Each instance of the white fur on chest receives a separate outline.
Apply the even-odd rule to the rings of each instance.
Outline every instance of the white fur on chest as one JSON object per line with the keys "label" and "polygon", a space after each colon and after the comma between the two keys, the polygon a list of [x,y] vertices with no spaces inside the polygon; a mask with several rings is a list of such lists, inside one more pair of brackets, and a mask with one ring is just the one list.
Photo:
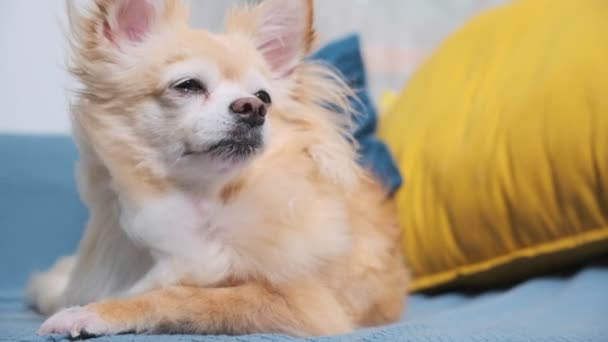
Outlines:
{"label": "white fur on chest", "polygon": [[[235,278],[262,277],[272,282],[283,282],[313,271],[329,258],[343,254],[350,246],[350,237],[345,210],[341,202],[319,197],[313,202],[306,196],[293,196],[286,192],[272,192],[275,196],[266,195],[263,199],[254,191],[245,191],[227,205],[211,200],[193,201],[181,195],[171,196],[156,203],[152,203],[126,226],[129,236],[154,252],[156,264],[146,277],[137,284],[132,292],[140,292],[159,286],[164,286],[186,281],[189,285],[206,286],[213,285],[229,277]],[[316,203],[312,208],[309,203]]]}
{"label": "white fur on chest", "polygon": [[132,216],[128,211],[123,215],[122,222],[124,228],[131,239],[136,243],[150,250],[156,262],[149,274],[140,281],[131,292],[140,292],[154,287],[171,285],[180,282],[186,282],[200,286],[205,286],[220,282],[229,275],[235,256],[233,249],[221,240],[218,231],[225,228],[219,222],[226,222],[225,207],[215,201],[203,200],[193,200],[182,194],[173,194],[161,200],[146,204],[145,208]]}

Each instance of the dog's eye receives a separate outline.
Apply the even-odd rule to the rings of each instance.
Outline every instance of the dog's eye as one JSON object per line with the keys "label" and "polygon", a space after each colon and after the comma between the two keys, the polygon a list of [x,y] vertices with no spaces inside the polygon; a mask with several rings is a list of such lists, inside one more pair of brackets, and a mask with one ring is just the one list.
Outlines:
{"label": "dog's eye", "polygon": [[254,94],[259,99],[264,103],[268,105],[272,103],[272,100],[270,96],[267,91],[261,90]]}
{"label": "dog's eye", "polygon": [[205,91],[206,90],[203,84],[199,80],[193,79],[187,79],[179,81],[172,86],[172,88],[180,92],[187,94],[192,94],[201,93]]}

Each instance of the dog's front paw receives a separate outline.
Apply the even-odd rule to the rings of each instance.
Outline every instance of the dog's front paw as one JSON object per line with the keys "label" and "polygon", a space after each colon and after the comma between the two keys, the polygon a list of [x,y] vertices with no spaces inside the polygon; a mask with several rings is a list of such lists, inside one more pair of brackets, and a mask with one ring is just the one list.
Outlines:
{"label": "dog's front paw", "polygon": [[113,328],[109,322],[105,321],[102,317],[92,310],[86,307],[72,307],[60,311],[49,318],[43,323],[38,332],[39,335],[56,334],[68,334],[73,338],[93,336],[109,335],[116,334],[120,332]]}

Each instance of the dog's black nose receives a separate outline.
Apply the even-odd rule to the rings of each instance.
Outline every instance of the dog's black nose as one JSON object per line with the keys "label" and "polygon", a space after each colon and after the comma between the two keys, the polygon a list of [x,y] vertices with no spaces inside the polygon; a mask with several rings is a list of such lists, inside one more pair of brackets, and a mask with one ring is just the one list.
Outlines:
{"label": "dog's black nose", "polygon": [[229,107],[230,111],[234,114],[238,116],[240,120],[254,127],[262,125],[264,123],[267,110],[266,105],[262,101],[257,98],[253,97],[247,97],[238,99],[232,103]]}

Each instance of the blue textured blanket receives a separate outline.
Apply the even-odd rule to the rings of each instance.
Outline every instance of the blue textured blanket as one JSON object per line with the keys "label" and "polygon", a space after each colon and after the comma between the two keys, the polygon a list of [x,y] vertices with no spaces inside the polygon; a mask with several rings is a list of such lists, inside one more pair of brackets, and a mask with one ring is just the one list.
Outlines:
{"label": "blue textured blanket", "polygon": [[[608,342],[608,263],[589,266],[568,276],[533,279],[507,290],[471,295],[452,293],[435,296],[414,295],[409,302],[409,307],[403,323],[372,329],[362,330],[349,335],[314,339],[298,339],[277,335],[258,335],[233,337],[223,336],[144,336],[126,335],[100,338],[94,340],[117,342],[125,341],[182,342],[230,341],[235,342],[308,341],[357,341],[462,342]],[[21,295],[0,294],[0,341],[68,341],[61,336],[39,337],[34,334],[42,319],[24,307]]]}

